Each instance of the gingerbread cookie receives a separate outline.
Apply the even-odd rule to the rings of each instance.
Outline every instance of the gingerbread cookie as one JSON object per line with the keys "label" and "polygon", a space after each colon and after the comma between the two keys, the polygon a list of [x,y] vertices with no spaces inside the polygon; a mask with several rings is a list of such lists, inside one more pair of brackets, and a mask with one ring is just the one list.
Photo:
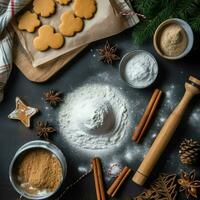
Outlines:
{"label": "gingerbread cookie", "polygon": [[92,18],[97,9],[96,2],[95,0],[74,0],[74,3],[73,8],[76,16],[77,16],[81,18],[89,19]]}
{"label": "gingerbread cookie", "polygon": [[33,3],[33,9],[35,13],[41,15],[43,17],[47,17],[54,13],[55,11],[55,5],[56,5],[54,1],[55,0],[34,0]]}
{"label": "gingerbread cookie", "polygon": [[75,35],[76,32],[80,32],[83,28],[84,24],[82,19],[78,17],[75,16],[73,12],[74,11],[67,11],[62,14],[60,20],[61,18],[61,23],[59,27],[60,32],[65,36],[71,36]]}
{"label": "gingerbread cookie", "polygon": [[40,111],[36,108],[33,108],[28,106],[22,102],[22,100],[18,97],[16,97],[16,108],[13,112],[9,114],[8,118],[11,119],[17,120],[21,121],[28,129],[30,126],[30,121],[32,117],[33,116],[38,112]]}
{"label": "gingerbread cookie", "polygon": [[70,3],[72,1],[70,0],[57,0],[55,1],[62,5],[66,5]]}
{"label": "gingerbread cookie", "polygon": [[33,44],[36,49],[40,51],[44,51],[48,49],[49,47],[54,49],[58,49],[59,48],[63,45],[64,41],[64,40],[63,36],[59,33],[54,33],[54,28],[52,26],[48,25],[44,25],[39,28],[38,33],[39,35],[33,40]]}
{"label": "gingerbread cookie", "polygon": [[34,32],[36,27],[40,26],[41,23],[39,19],[38,18],[37,14],[33,13],[29,12],[31,11],[27,11],[21,15],[18,19],[18,29],[21,30],[25,30],[29,32]]}

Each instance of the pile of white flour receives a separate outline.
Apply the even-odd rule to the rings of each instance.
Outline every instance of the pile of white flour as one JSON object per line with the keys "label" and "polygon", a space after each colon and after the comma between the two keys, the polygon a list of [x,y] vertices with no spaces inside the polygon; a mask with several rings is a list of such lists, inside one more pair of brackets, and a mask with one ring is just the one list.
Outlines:
{"label": "pile of white flour", "polygon": [[74,91],[66,96],[58,114],[58,118],[60,130],[61,134],[63,135],[67,142],[74,146],[79,148],[92,149],[106,149],[112,147],[118,143],[119,143],[125,134],[128,114],[127,109],[128,105],[125,99],[118,89],[112,86],[103,84],[87,84],[83,86],[78,88]]}

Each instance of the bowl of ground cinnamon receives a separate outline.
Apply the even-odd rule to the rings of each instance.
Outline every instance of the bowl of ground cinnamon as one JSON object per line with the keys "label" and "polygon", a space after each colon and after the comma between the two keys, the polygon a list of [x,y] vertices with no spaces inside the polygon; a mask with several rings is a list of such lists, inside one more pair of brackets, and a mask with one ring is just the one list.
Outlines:
{"label": "bowl of ground cinnamon", "polygon": [[44,199],[49,197],[56,193],[60,187],[66,175],[67,170],[67,166],[65,158],[63,154],[59,149],[59,148],[52,144],[52,143],[40,140],[35,140],[24,145],[17,151],[10,165],[9,171],[9,175],[11,183],[16,191],[22,196],[28,199]]}
{"label": "bowl of ground cinnamon", "polygon": [[186,56],[191,50],[193,45],[194,39],[193,33],[191,28],[187,22],[181,19],[176,18],[172,18],[165,21],[159,25],[154,34],[153,40],[153,44],[156,51],[160,56],[167,59],[174,60],[182,58]]}

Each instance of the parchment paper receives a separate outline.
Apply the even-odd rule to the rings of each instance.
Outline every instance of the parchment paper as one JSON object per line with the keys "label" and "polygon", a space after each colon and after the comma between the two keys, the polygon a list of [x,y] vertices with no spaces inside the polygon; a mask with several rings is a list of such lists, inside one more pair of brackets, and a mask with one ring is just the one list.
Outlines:
{"label": "parchment paper", "polygon": [[[82,32],[78,33],[73,37],[65,37],[65,42],[62,48],[58,49],[49,49],[45,52],[41,52],[36,50],[33,45],[33,40],[38,34],[37,30],[33,33],[29,33],[25,31],[20,31],[17,27],[17,23],[16,18],[12,23],[22,45],[30,59],[34,68],[56,58],[72,50],[89,43],[100,39],[105,38],[118,33],[136,24],[139,20],[136,15],[132,16],[121,16],[120,12],[128,11],[132,11],[130,4],[125,0],[96,0],[97,4],[97,11],[92,19],[88,20],[84,20],[84,28]],[[47,18],[40,17],[42,24],[50,24],[55,28],[58,33],[59,31],[60,17],[63,12],[73,8],[73,0],[70,5],[64,6],[57,4],[56,7],[56,13],[51,16]],[[28,9],[32,10],[32,5],[30,5]]]}

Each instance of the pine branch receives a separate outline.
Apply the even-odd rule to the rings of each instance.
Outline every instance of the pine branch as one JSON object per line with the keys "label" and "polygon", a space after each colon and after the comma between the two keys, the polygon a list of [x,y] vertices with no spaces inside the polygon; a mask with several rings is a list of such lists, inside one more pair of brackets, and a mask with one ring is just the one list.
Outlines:
{"label": "pine branch", "polygon": [[134,27],[133,35],[133,39],[134,43],[138,44],[142,43],[153,35],[156,29],[160,23],[169,18],[176,17],[181,18],[188,22],[191,26],[194,31],[199,32],[200,32],[200,0],[137,0],[133,1],[133,6],[136,11],[140,13],[145,15],[147,17],[146,20],[140,22],[139,24]]}
{"label": "pine branch", "polygon": [[146,40],[150,37],[152,37],[155,30],[160,23],[165,20],[171,16],[173,16],[173,4],[171,3],[164,9],[160,12],[159,12],[157,16],[151,20],[146,20],[136,26],[134,31],[133,32],[133,39],[134,43],[139,44],[143,43]]}
{"label": "pine branch", "polygon": [[157,10],[159,10],[159,8],[160,4],[158,4],[158,0],[149,0],[147,1],[135,0],[134,4],[137,12],[140,12],[146,16],[146,17],[151,18],[156,16]]}
{"label": "pine branch", "polygon": [[196,32],[200,32],[200,13],[199,15],[191,19],[190,19],[189,23],[194,31]]}
{"label": "pine branch", "polygon": [[141,0],[135,0],[134,3],[134,8],[135,8],[137,12],[139,12],[143,14],[149,19],[153,18],[157,16],[158,12],[159,11],[165,8],[166,6],[166,5],[170,4],[171,0],[143,0],[145,1]]}
{"label": "pine branch", "polygon": [[195,15],[195,14],[199,9],[200,4],[199,0],[180,0],[177,5],[177,17],[179,17],[183,19],[186,19],[187,21],[188,16],[191,15]]}

